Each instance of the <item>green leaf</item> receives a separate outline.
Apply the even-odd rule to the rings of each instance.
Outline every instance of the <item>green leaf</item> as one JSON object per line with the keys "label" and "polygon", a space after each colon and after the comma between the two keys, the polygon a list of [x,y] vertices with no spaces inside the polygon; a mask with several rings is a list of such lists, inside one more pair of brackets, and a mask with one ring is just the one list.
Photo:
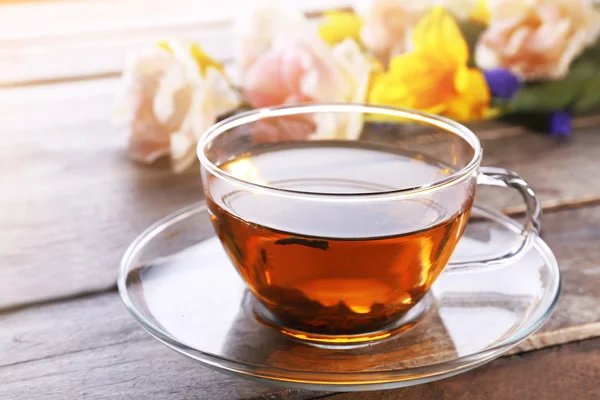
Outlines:
{"label": "green leaf", "polygon": [[[544,111],[569,110],[580,100],[582,95],[591,83],[600,77],[600,58],[595,60],[583,59],[578,60],[578,62],[573,64],[569,73],[565,78],[559,81],[533,83],[528,85],[521,89],[509,104],[509,111],[521,112]],[[594,92],[594,96],[598,95]]]}
{"label": "green leaf", "polygon": [[576,59],[573,65],[574,68],[579,68],[579,65],[590,65],[590,68],[595,68],[595,73],[591,73],[592,76],[588,77],[582,90],[571,108],[574,113],[580,113],[589,111],[598,107],[600,107],[600,39],[594,45],[583,52],[581,56]]}
{"label": "green leaf", "polygon": [[595,60],[598,62],[600,59],[600,40],[598,40],[593,46],[589,47],[575,60],[575,64],[580,61],[583,60]]}
{"label": "green leaf", "polygon": [[564,110],[576,112],[583,112],[600,106],[600,40],[594,45],[583,52],[573,63],[567,76],[559,81],[539,82],[526,85],[508,104],[506,108],[506,112],[549,112],[559,110]]}
{"label": "green leaf", "polygon": [[576,101],[573,105],[571,109],[574,113],[581,113],[589,111],[600,107],[600,73],[593,78],[589,80],[581,93]]}
{"label": "green leaf", "polygon": [[567,109],[576,97],[581,88],[579,83],[573,82],[562,81],[557,83],[545,84],[534,84],[528,85],[521,89],[513,99],[508,103],[507,112],[534,112],[551,111]]}

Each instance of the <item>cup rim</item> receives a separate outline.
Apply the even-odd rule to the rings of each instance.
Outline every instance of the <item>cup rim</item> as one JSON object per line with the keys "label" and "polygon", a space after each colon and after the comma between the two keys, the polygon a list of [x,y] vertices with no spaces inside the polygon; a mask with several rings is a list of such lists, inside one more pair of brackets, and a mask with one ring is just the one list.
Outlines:
{"label": "cup rim", "polygon": [[[436,191],[452,185],[466,179],[480,164],[482,157],[482,150],[480,142],[476,135],[469,129],[463,125],[447,118],[420,111],[405,108],[359,103],[348,103],[320,102],[318,103],[298,103],[280,106],[259,108],[234,115],[213,125],[202,134],[198,142],[196,150],[200,164],[212,174],[239,187],[252,191],[286,196],[338,200],[364,200],[385,199],[403,197],[412,197],[427,192]],[[414,187],[365,193],[328,193],[310,192],[274,187],[239,178],[221,169],[207,158],[204,149],[214,138],[231,129],[266,118],[325,112],[332,113],[370,113],[419,121],[434,126],[455,134],[464,140],[473,148],[474,154],[468,164],[459,170],[437,181]]]}

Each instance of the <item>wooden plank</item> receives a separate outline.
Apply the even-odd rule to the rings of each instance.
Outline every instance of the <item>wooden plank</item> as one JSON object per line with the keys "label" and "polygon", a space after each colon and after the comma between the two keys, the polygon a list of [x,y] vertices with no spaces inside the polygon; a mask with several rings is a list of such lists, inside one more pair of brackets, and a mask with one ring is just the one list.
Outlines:
{"label": "wooden plank", "polygon": [[561,297],[555,312],[548,323],[535,335],[531,337],[521,345],[517,351],[527,351],[544,347],[551,345],[600,336],[600,245],[600,206],[593,206],[554,212],[546,215],[542,229],[542,236],[556,255],[562,275],[562,290]]}
{"label": "wooden plank", "polygon": [[116,87],[100,81],[82,87],[78,85],[37,88],[25,95],[20,91],[8,91],[0,93],[1,151],[0,165],[4,172],[1,176],[0,219],[3,228],[0,233],[1,252],[0,285],[0,307],[8,307],[47,299],[113,288],[119,260],[128,243],[150,223],[163,215],[202,198],[197,169],[192,170],[186,175],[174,177],[165,164],[154,167],[143,167],[130,162],[125,154],[125,135],[109,123],[112,94]]}
{"label": "wooden plank", "polygon": [[131,399],[144,398],[176,400],[193,398],[223,400],[260,397],[273,394],[290,399],[300,400],[312,397],[314,393],[278,389],[250,382],[212,371],[176,353],[153,339],[137,325],[124,308],[115,292],[78,300],[31,308],[17,312],[0,315],[0,324],[3,328],[0,337],[0,399],[7,399],[109,399]]}
{"label": "wooden plank", "polygon": [[483,399],[490,400],[547,400],[566,399],[591,400],[600,398],[600,383],[597,378],[600,373],[600,339],[596,339],[547,349],[527,354],[502,358],[475,370],[445,380],[408,388],[383,391],[338,394],[326,397],[327,400],[456,400]]}
{"label": "wooden plank", "polygon": [[[531,184],[542,201],[545,209],[555,208],[564,205],[598,201],[600,197],[600,181],[596,177],[600,163],[594,150],[600,148],[600,133],[597,128],[600,120],[597,116],[582,117],[576,123],[581,127],[574,131],[571,140],[566,142],[554,140],[547,135],[528,131],[522,128],[507,127],[488,131],[476,131],[481,138],[484,151],[483,165],[507,168],[517,172]],[[485,189],[478,192],[478,199],[484,203],[512,213],[522,212],[524,208],[522,201],[517,194],[505,189]]]}
{"label": "wooden plank", "polygon": [[190,24],[167,27],[160,27],[130,32],[117,31],[104,33],[78,35],[65,39],[13,40],[0,42],[0,88],[77,80],[94,79],[119,76],[125,65],[128,54],[153,45],[158,41],[167,38],[175,37],[200,43],[210,56],[223,61],[228,61],[232,58],[233,37],[230,31],[219,25],[211,26],[198,26]]}
{"label": "wooden plank", "polygon": [[[122,130],[110,124],[110,113],[119,81],[112,79],[0,90],[0,165],[3,169],[0,179],[3,194],[0,198],[0,223],[4,228],[0,233],[0,308],[12,307],[39,301],[113,288],[119,258],[130,241],[144,228],[164,215],[199,199],[201,194],[197,170],[193,169],[182,176],[173,176],[165,164],[147,167],[131,163],[125,155],[126,137]],[[517,135],[496,135],[484,140],[485,164],[505,167],[518,171],[534,185],[547,205],[566,203],[583,199],[600,199],[600,182],[595,178],[600,136],[592,128],[575,133],[571,143],[558,144],[546,136],[522,132]],[[510,192],[488,191],[487,202],[499,207],[510,207],[521,204],[520,199],[509,196]],[[481,198],[486,201],[485,193],[482,189]]]}
{"label": "wooden plank", "polygon": [[[32,307],[0,315],[0,324],[3,328],[0,338],[0,398],[36,398],[43,393],[50,393],[59,399],[68,390],[76,398],[83,397],[84,393],[93,398],[117,397],[128,398],[155,395],[159,398],[185,398],[192,391],[202,398],[227,398],[250,397],[269,394],[279,396],[277,391],[210,372],[181,357],[149,337],[126,312],[115,292],[70,301]],[[564,291],[556,312],[542,331],[535,334],[520,351],[527,351],[539,346],[548,346],[577,338],[564,336],[565,331],[577,332],[577,328],[582,326],[589,336],[600,336],[600,330],[586,331],[587,327],[600,320],[600,251],[596,245],[600,236],[600,206],[555,212],[547,215],[544,237],[556,252],[564,274]],[[298,397],[304,392],[293,392]]]}
{"label": "wooden plank", "polygon": [[[0,4],[0,87],[42,81],[118,75],[123,67],[126,55],[130,52],[152,44],[161,39],[172,37],[193,40],[201,44],[210,55],[221,60],[230,60],[233,55],[233,21],[246,13],[251,3],[240,0],[224,0],[217,2],[206,0],[177,0],[173,1],[153,0],[66,0],[58,2]],[[340,8],[350,4],[347,0],[294,0],[285,2],[290,6],[311,14],[326,8]]]}
{"label": "wooden plank", "polygon": [[[256,6],[242,0],[223,0],[216,2],[209,0],[172,0],[168,2],[161,0],[63,0],[37,3],[27,2],[14,2],[10,4],[0,4],[0,41],[19,40],[35,41],[58,38],[67,39],[75,35],[99,34],[119,31],[138,30],[146,30],[158,27],[173,27],[185,25],[196,25],[200,26],[223,25],[231,26],[232,21],[248,12],[249,7]],[[321,11],[326,8],[341,8],[352,4],[347,0],[286,0],[285,5],[309,14]]]}
{"label": "wooden plank", "polygon": [[[116,294],[112,293],[78,300],[36,307],[0,316],[0,323],[4,327],[0,342],[0,398],[20,399],[43,398],[51,399],[76,398],[104,399],[108,398],[123,399],[133,398],[180,399],[194,398],[227,399],[258,398],[267,399],[304,399],[322,397],[326,394],[273,388],[235,378],[209,370],[167,348],[150,337],[137,325],[120,304]],[[536,387],[537,399],[555,399],[548,394],[568,393],[577,394],[576,399],[592,399],[591,394],[597,395],[600,386],[595,378],[600,371],[600,338],[587,342],[552,348],[499,360],[467,374],[426,385],[393,391],[333,396],[332,399],[380,399],[401,397],[406,399],[479,398],[502,399],[534,399],[528,391]],[[447,397],[438,397],[442,392]]]}
{"label": "wooden plank", "polygon": [[[145,29],[160,26],[173,26],[185,24],[230,24],[235,19],[247,12],[249,8],[257,5],[241,0],[223,0],[216,2],[209,0],[172,0],[168,2],[161,0],[71,0],[53,1],[49,0],[42,2],[17,1],[7,4],[0,4],[0,20],[2,28],[0,32],[0,40],[15,39],[35,39],[51,37],[67,37],[71,35],[115,31],[132,27]],[[348,6],[353,2],[346,0],[286,0],[285,5],[307,13],[312,13],[331,8],[340,8]]]}

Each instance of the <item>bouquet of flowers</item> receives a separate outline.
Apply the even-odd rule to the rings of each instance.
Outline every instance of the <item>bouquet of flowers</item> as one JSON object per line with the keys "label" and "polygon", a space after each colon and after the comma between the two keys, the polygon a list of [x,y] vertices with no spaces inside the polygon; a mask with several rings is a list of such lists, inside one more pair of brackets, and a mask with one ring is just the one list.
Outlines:
{"label": "bouquet of flowers", "polygon": [[[124,88],[121,105],[130,130],[130,155],[137,160],[148,163],[167,154],[176,173],[187,169],[195,158],[195,145],[200,135],[219,119],[238,110],[302,102],[363,102],[417,109],[465,122],[512,115],[543,116],[552,135],[562,137],[569,134],[572,115],[600,108],[600,14],[590,0],[362,0],[350,10],[326,12],[316,21],[274,2],[265,3],[243,18],[236,26],[236,55],[234,64],[227,68],[206,54],[198,44],[167,41],[132,56],[123,74]],[[298,134],[332,138],[338,137],[353,138],[361,133],[362,121],[346,120],[319,120],[309,123],[310,131]],[[276,131],[264,134],[278,135]]]}

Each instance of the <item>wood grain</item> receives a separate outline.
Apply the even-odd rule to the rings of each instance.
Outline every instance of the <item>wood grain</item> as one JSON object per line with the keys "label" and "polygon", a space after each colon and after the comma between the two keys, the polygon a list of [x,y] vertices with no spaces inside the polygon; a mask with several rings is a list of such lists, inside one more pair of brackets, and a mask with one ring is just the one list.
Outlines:
{"label": "wood grain", "polygon": [[600,242],[600,206],[593,206],[555,212],[545,216],[542,228],[542,237],[554,252],[557,258],[562,275],[562,294],[555,313],[541,331],[527,340],[516,351],[528,351],[556,344],[600,336],[600,246],[596,245]]}
{"label": "wood grain", "polygon": [[137,325],[122,305],[116,292],[97,296],[38,307],[34,307],[0,316],[0,324],[3,328],[0,337],[0,399],[7,399],[129,399],[145,398],[174,400],[195,398],[202,399],[233,399],[265,397],[271,399],[283,398],[300,400],[312,397],[315,393],[278,389],[250,382],[212,371],[174,352],[152,338]]}
{"label": "wood grain", "polygon": [[[159,40],[172,37],[196,41],[213,57],[223,61],[230,60],[234,52],[234,32],[232,28],[234,20],[247,12],[252,3],[240,0],[224,0],[216,2],[207,0],[65,0],[47,2],[0,4],[0,87],[4,87],[43,82],[94,78],[120,75],[127,53],[153,44]],[[286,4],[310,14],[325,8],[339,8],[349,5],[348,0],[329,0],[325,3],[319,0],[286,0]]]}
{"label": "wood grain", "polygon": [[75,85],[28,89],[28,95],[22,96],[22,91],[0,91],[1,154],[0,165],[4,172],[0,177],[3,194],[0,200],[0,220],[4,228],[1,232],[0,307],[8,307],[53,298],[112,288],[121,254],[130,240],[150,223],[165,214],[199,199],[202,193],[196,169],[183,176],[173,176],[165,164],[154,167],[139,166],[129,161],[124,150],[127,137],[109,123],[110,103],[115,86],[103,81],[82,87]]}
{"label": "wood grain", "polygon": [[[153,339],[140,328],[124,309],[116,293],[112,292],[74,300],[30,307],[19,311],[0,313],[0,324],[3,328],[0,340],[0,398],[36,398],[49,392],[51,398],[64,398],[66,392],[76,398],[87,396],[91,398],[122,398],[143,397],[183,399],[191,395],[214,399],[249,398],[272,395],[276,398],[304,398],[315,394],[300,392],[286,392],[283,396],[280,391],[212,372],[173,352]],[[578,338],[574,336],[567,338],[563,335],[565,331],[582,332],[575,328],[600,319],[600,251],[596,245],[600,236],[600,206],[555,212],[547,215],[544,236],[556,253],[563,270],[565,288],[557,310],[547,325],[530,339],[521,350],[530,351],[537,345],[549,346]],[[493,388],[494,373],[487,378],[481,378],[481,386]],[[502,368],[498,379],[508,379],[509,367]],[[469,379],[465,378],[454,390],[465,389]],[[567,375],[563,384],[572,386],[573,375]],[[600,336],[600,331],[592,331],[589,336]]]}
{"label": "wood grain", "polygon": [[[200,198],[201,192],[197,170],[193,169],[181,176],[172,175],[166,163],[148,167],[130,162],[125,155],[126,137],[124,130],[110,123],[113,100],[119,86],[118,80],[106,79],[93,81],[0,90],[0,164],[4,173],[0,175],[0,183],[4,189],[0,201],[0,261],[0,309],[52,299],[109,289],[114,286],[118,262],[126,246],[140,231],[159,218]],[[532,183],[547,206],[585,199],[600,199],[600,181],[595,179],[598,162],[596,153],[600,145],[600,136],[593,127],[576,132],[571,143],[558,143],[543,135],[521,132],[516,135],[494,135],[486,139],[485,131],[481,133],[486,154],[483,163],[516,170]],[[508,190],[482,190],[479,195],[483,202],[501,208],[520,206],[522,201]]]}
{"label": "wood grain", "polygon": [[[493,125],[478,130],[486,152],[484,164],[515,169],[533,184],[547,209],[562,210],[545,215],[543,235],[557,255],[563,273],[564,285],[562,300],[548,324],[514,351],[522,354],[507,357],[469,373],[437,383],[387,392],[332,394],[276,389],[213,372],[161,345],[144,332],[125,311],[113,289],[118,261],[127,244],[145,227],[163,215],[197,200],[201,195],[197,170],[174,177],[165,162],[149,168],[131,163],[125,156],[126,135],[109,121],[112,99],[118,88],[117,76],[128,52],[170,35],[195,40],[217,59],[229,60],[233,53],[232,19],[244,12],[241,0],[223,0],[217,3],[206,0],[65,0],[53,1],[0,2],[0,87],[9,88],[0,91],[0,156],[2,194],[0,204],[0,311],[0,383],[0,398],[183,399],[307,399],[311,398],[354,399],[554,399],[558,397],[585,399],[600,398],[600,339],[524,353],[550,346],[600,336],[600,205],[600,182],[597,178],[599,139],[596,117],[577,120],[580,129],[569,143],[558,143],[520,128]],[[479,200],[516,214],[523,210],[518,197],[494,190],[480,190]],[[321,0],[293,1],[305,11],[312,12],[324,8]],[[347,1],[329,0],[326,8],[345,6]],[[28,84],[71,81],[67,84],[20,87]]]}
{"label": "wood grain", "polygon": [[385,391],[338,394],[326,397],[327,400],[445,400],[470,400],[474,399],[497,400],[553,400],[567,398],[582,400],[591,400],[600,398],[600,383],[597,378],[600,373],[600,339],[586,341],[542,350],[533,353],[502,358],[473,371],[444,380],[414,387]]}
{"label": "wood grain", "polygon": [[[540,198],[545,209],[555,208],[563,204],[572,204],[597,201],[600,193],[600,182],[597,178],[597,172],[600,162],[595,155],[594,149],[600,147],[600,133],[597,127],[600,121],[595,117],[582,118],[581,122],[592,122],[588,127],[576,130],[571,141],[566,142],[553,140],[546,135],[523,130],[518,135],[492,136],[483,131],[477,133],[481,136],[484,153],[483,165],[507,168],[516,171],[531,184]],[[484,189],[479,192],[479,199],[484,203],[513,213],[522,211],[524,207],[518,195],[502,189]],[[506,131],[511,132],[509,127]]]}

